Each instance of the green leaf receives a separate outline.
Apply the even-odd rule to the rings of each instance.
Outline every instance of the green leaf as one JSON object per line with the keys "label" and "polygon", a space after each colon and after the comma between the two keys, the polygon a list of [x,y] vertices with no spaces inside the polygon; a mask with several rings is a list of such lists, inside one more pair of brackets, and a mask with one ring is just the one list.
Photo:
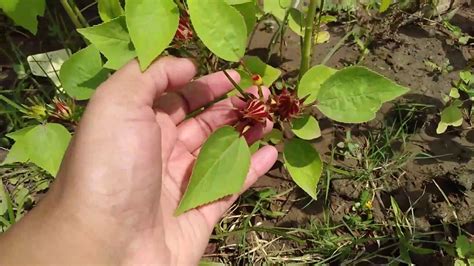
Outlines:
{"label": "green leaf", "polygon": [[295,8],[290,8],[289,10],[288,25],[292,31],[293,30],[297,35],[304,36],[305,24],[305,16],[303,12]]}
{"label": "green leaf", "polygon": [[471,245],[471,244],[467,237],[463,235],[461,235],[457,237],[456,242],[456,249],[457,255],[461,258],[467,258],[468,254],[470,253]]}
{"label": "green leaf", "polygon": [[259,140],[257,141],[249,147],[250,153],[253,154],[259,150],[261,143],[261,141]]}
{"label": "green leaf", "polygon": [[70,140],[71,135],[65,127],[59,124],[51,123],[48,124],[35,126],[25,133],[21,135],[16,135],[16,141],[3,164],[18,162],[24,162],[29,161],[39,166],[54,176],[56,175],[65,152]]}
{"label": "green leaf", "polygon": [[452,126],[457,127],[462,125],[463,119],[462,110],[461,112],[460,106],[462,105],[462,101],[456,100],[454,102],[444,109],[441,113],[441,118],[436,131],[438,133],[436,134],[441,134],[445,132],[448,126]]}
{"label": "green leaf", "polygon": [[318,102],[317,106],[322,113],[335,121],[347,123],[359,123],[366,122],[373,119],[383,103],[394,99],[405,93],[409,90],[378,74],[364,67],[354,66],[340,70],[330,77],[322,84],[317,98]]}
{"label": "green leaf", "polygon": [[268,142],[272,142],[270,143],[276,144],[280,143],[283,139],[283,134],[281,130],[274,128],[269,133],[264,136],[263,141]]}
{"label": "green leaf", "polygon": [[214,262],[203,260],[201,260],[198,265],[199,266],[226,266],[226,264],[218,262]]}
{"label": "green leaf", "polygon": [[458,89],[453,87],[454,88],[451,88],[449,95],[452,98],[458,99],[460,96],[459,91]]}
{"label": "green leaf", "polygon": [[9,203],[9,195],[8,197],[7,192],[5,189],[3,182],[0,182],[0,217],[7,212]]}
{"label": "green leaf", "polygon": [[270,13],[281,21],[283,21],[286,13],[286,10],[291,7],[292,1],[293,0],[265,0],[264,2],[264,6],[263,8],[265,13]]}
{"label": "green leaf", "polygon": [[292,120],[292,130],[295,135],[302,139],[306,140],[310,140],[315,139],[321,136],[321,132],[318,121],[312,116],[310,115],[304,115],[304,116]]}
{"label": "green leaf", "polygon": [[248,2],[237,4],[231,4],[234,8],[238,10],[243,17],[245,21],[247,29],[247,35],[251,34],[257,21],[257,16],[256,18],[257,11],[257,7],[254,1],[248,1]]}
{"label": "green leaf", "polygon": [[102,82],[106,80],[108,76],[108,72],[103,69],[101,56],[99,51],[94,45],[90,45],[74,54],[61,66],[59,77],[62,85],[65,90],[70,96],[79,100],[85,100],[90,98],[96,89]]}
{"label": "green leaf", "polygon": [[120,0],[98,0],[98,10],[100,17],[102,21],[106,22],[123,15],[124,11],[120,3]]}
{"label": "green leaf", "polygon": [[467,84],[470,83],[472,76],[473,76],[471,72],[466,70],[465,71],[461,71],[459,74],[460,77],[463,82]]}
{"label": "green leaf", "polygon": [[[263,81],[263,85],[269,87],[278,79],[281,74],[280,70],[264,63],[259,57],[255,56],[245,56],[243,59],[244,64],[248,71],[249,71],[253,74],[257,74],[261,76]],[[245,71],[244,67],[240,66],[237,70],[241,76],[241,80],[239,84],[242,88],[247,88],[252,86],[253,82],[250,74],[246,71]]]}
{"label": "green leaf", "polygon": [[[465,262],[459,259],[455,259],[454,266],[468,266]],[[470,264],[469,266],[471,266]]]}
{"label": "green leaf", "polygon": [[310,104],[316,100],[320,90],[322,84],[330,77],[337,72],[337,70],[323,65],[317,65],[308,70],[303,76],[298,86],[298,97],[301,98],[308,97],[305,101],[306,104]]}
{"label": "green leaf", "polygon": [[107,57],[108,61],[105,66],[105,67],[116,70],[120,68],[132,59],[136,57],[136,53],[127,30],[127,28],[124,15],[98,25],[91,27],[76,30],[87,39],[103,54]]}
{"label": "green leaf", "polygon": [[316,189],[321,175],[323,166],[319,153],[315,150],[311,144],[306,141],[295,138],[285,143],[284,152],[284,156],[285,166],[295,183],[314,199],[317,199]]}
{"label": "green leaf", "polygon": [[24,205],[24,204],[28,198],[30,192],[29,191],[27,188],[26,189],[22,183],[15,191],[14,197],[13,199],[17,207],[17,209],[22,210]]}
{"label": "green leaf", "polygon": [[219,57],[227,61],[238,62],[243,56],[245,52],[247,41],[247,27],[244,19],[237,9],[229,5],[223,0],[189,0],[187,1],[192,24],[197,34],[204,44],[215,54]]}
{"label": "green leaf", "polygon": [[38,26],[37,16],[43,16],[45,9],[45,0],[0,0],[0,9],[18,25],[28,30],[33,34],[37,34],[37,24]]}
{"label": "green leaf", "polygon": [[236,5],[243,4],[255,1],[253,0],[225,0],[226,3],[230,5]]}
{"label": "green leaf", "polygon": [[130,36],[136,50],[140,63],[141,69],[144,70],[166,49],[173,39],[177,30],[179,21],[179,11],[174,1],[172,0],[127,0],[125,7],[126,20]]}
{"label": "green leaf", "polygon": [[203,146],[196,161],[188,186],[180,203],[174,214],[178,215],[196,207],[206,204],[232,194],[238,193],[241,189],[249,170],[250,162],[250,153],[249,148],[244,138],[231,126],[226,126],[217,130],[211,135]]}
{"label": "green leaf", "polygon": [[380,6],[379,8],[379,12],[382,13],[386,11],[388,9],[392,2],[392,0],[381,0]]}

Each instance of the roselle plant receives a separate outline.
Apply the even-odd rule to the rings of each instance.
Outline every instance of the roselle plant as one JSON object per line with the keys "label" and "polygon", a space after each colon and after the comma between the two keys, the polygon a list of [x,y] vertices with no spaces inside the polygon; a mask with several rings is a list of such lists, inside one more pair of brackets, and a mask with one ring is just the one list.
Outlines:
{"label": "roselle plant", "polygon": [[[177,215],[194,208],[240,191],[250,167],[251,150],[243,135],[249,127],[273,121],[275,128],[268,139],[268,143],[284,142],[284,165],[296,184],[315,200],[317,196],[317,187],[323,168],[321,157],[310,141],[321,136],[318,120],[311,114],[314,108],[332,120],[344,123],[362,123],[373,119],[383,103],[392,100],[409,90],[372,71],[360,66],[352,66],[337,70],[324,65],[311,66],[311,55],[314,44],[320,41],[321,24],[330,19],[317,10],[323,10],[324,0],[310,0],[308,8],[302,7],[302,1],[280,0],[265,0],[262,7],[254,0],[126,0],[123,8],[119,0],[98,0],[98,9],[102,23],[90,27],[71,1],[61,0],[62,4],[88,46],[72,55],[62,66],[59,75],[63,90],[71,97],[77,100],[87,100],[101,82],[131,59],[137,58],[143,71],[161,54],[176,53],[196,57],[205,72],[223,70],[229,66],[234,68],[241,74],[241,80],[230,94],[241,98],[247,104],[240,112],[240,119],[236,124],[223,127],[214,132],[203,146],[197,159],[187,188],[176,211]],[[41,125],[9,134],[16,142],[7,158],[8,162],[31,160],[54,175],[59,166],[60,160],[70,136],[63,126],[46,118]],[[280,47],[287,28],[302,36],[300,76],[294,80],[281,80],[281,71],[268,65],[257,57],[245,55],[248,43],[260,21],[273,19],[278,26],[269,46],[271,50],[280,37]],[[32,134],[40,134],[36,131],[46,132],[43,138],[54,137],[62,140],[53,157],[47,161],[47,168],[37,155],[20,153],[28,138],[32,146]],[[2,2],[0,8],[16,22],[32,32],[36,33],[36,16],[44,12],[44,0],[38,0],[35,4],[36,12],[25,13],[21,16]],[[256,95],[246,93],[243,89],[254,85],[259,89]],[[263,98],[263,86],[270,88],[271,96]],[[282,132],[293,132],[293,137],[282,139]],[[5,0],[9,2],[24,2],[28,0]],[[60,118],[70,114],[62,110]]]}

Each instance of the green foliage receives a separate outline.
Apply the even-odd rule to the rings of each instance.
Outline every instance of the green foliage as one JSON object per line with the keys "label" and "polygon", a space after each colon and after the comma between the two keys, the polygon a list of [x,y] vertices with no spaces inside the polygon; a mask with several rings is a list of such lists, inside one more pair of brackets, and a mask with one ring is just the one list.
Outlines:
{"label": "green foliage", "polygon": [[116,70],[120,68],[130,60],[136,57],[136,53],[127,30],[127,28],[124,15],[95,26],[81,29],[77,31],[90,41],[108,60],[104,67]]}
{"label": "green foliage", "polygon": [[75,53],[62,65],[59,76],[62,85],[65,90],[70,96],[79,100],[85,100],[90,98],[97,87],[99,85],[108,77],[108,72],[103,69],[102,61],[100,53],[94,45],[89,45],[89,46]]}
{"label": "green foliage", "polygon": [[438,125],[436,132],[440,134],[445,132],[448,126],[452,126],[456,127],[461,126],[463,121],[463,117],[462,112],[460,108],[462,104],[462,102],[458,100],[455,100],[455,101],[445,108],[441,113],[441,119]]}
{"label": "green foliage", "polygon": [[45,5],[45,0],[0,0],[0,9],[18,25],[28,30],[33,34],[37,34],[37,16],[43,16],[44,14],[46,3]]}
{"label": "green foliage", "polygon": [[271,143],[276,144],[280,143],[283,139],[283,133],[281,130],[274,128],[273,128],[270,133],[266,134],[263,139],[263,141]]}
{"label": "green foliage", "polygon": [[241,80],[239,84],[242,88],[247,88],[252,86],[253,82],[251,76],[251,74],[257,74],[260,75],[263,81],[263,85],[269,87],[278,79],[281,74],[280,70],[272,67],[272,66],[266,64],[259,58],[255,56],[245,56],[243,59],[246,69],[251,73],[250,75],[241,65],[237,70],[241,76]]}
{"label": "green foliage", "polygon": [[192,175],[185,193],[175,213],[177,215],[181,214],[189,210],[216,200],[226,196],[238,193],[241,189],[250,167],[250,153],[249,148],[245,140],[233,127],[226,126],[219,129],[213,133],[202,147],[193,169]]}
{"label": "green foliage", "polygon": [[327,79],[337,72],[337,70],[323,65],[317,65],[308,70],[303,76],[298,86],[298,97],[302,98],[307,97],[304,102],[307,104],[313,103],[316,100],[322,85]]}
{"label": "green foliage", "polygon": [[45,170],[54,177],[57,173],[62,159],[70,140],[71,135],[67,129],[60,124],[48,123],[49,124],[35,126],[26,128],[8,135],[8,136],[16,141],[9,153],[3,164],[9,164],[17,162],[32,162]]}
{"label": "green foliage", "polygon": [[166,49],[171,42],[177,30],[179,21],[179,10],[173,0],[162,0],[158,1],[154,0],[127,0],[125,7],[126,21],[131,39],[135,47],[140,63],[141,69],[144,70]]}
{"label": "green foliage", "polygon": [[286,10],[291,7],[292,1],[290,0],[265,0],[264,3],[264,11],[265,13],[269,13],[271,14],[281,21],[283,21],[286,13]]}
{"label": "green foliage", "polygon": [[364,67],[354,66],[340,70],[330,77],[322,84],[317,98],[318,100],[317,106],[321,112],[333,120],[346,123],[363,123],[375,118],[375,114],[379,110],[383,103],[394,99],[407,92],[407,88],[400,86],[388,79]]}
{"label": "green foliage", "polygon": [[381,0],[380,6],[379,8],[379,12],[382,13],[386,11],[390,6],[392,2],[392,0]]}
{"label": "green foliage", "polygon": [[321,136],[321,132],[318,121],[312,116],[310,115],[304,115],[303,117],[297,118],[292,121],[292,130],[295,135],[302,139],[306,140],[310,140],[315,139]]}
{"label": "green foliage", "polygon": [[189,0],[187,1],[192,24],[197,34],[206,47],[219,57],[227,61],[238,62],[244,55],[247,43],[247,27],[244,19],[238,10],[223,1],[203,0]]}
{"label": "green foliage", "polygon": [[296,184],[315,200],[317,199],[317,187],[322,171],[323,165],[319,154],[309,142],[295,138],[285,143],[284,152],[284,158],[285,166]]}
{"label": "green foliage", "polygon": [[250,1],[238,4],[231,4],[228,2],[236,2],[234,1],[227,1],[227,3],[229,3],[233,7],[238,10],[243,17],[245,21],[247,28],[247,34],[250,35],[254,29],[255,26],[257,21],[257,16],[256,18],[257,12],[257,8],[258,8],[255,2],[255,0]]}
{"label": "green foliage", "polygon": [[120,0],[98,0],[98,10],[100,17],[102,21],[106,22],[123,15],[124,11],[120,3]]}

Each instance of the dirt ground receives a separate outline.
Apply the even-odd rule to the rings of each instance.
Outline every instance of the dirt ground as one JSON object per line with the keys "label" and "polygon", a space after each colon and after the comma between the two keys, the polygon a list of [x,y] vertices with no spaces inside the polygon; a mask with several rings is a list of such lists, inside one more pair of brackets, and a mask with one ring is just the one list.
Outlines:
{"label": "dirt ground", "polygon": [[[401,127],[399,116],[404,114],[400,107],[414,105],[423,106],[423,110],[419,109],[410,111],[412,116],[405,126],[408,134],[404,144],[392,143],[398,154],[407,156],[402,165],[395,169],[391,169],[392,173],[375,179],[372,184],[377,192],[373,204],[374,222],[385,224],[391,197],[396,200],[402,212],[412,208],[415,218],[417,230],[424,232],[437,229],[442,222],[449,223],[458,222],[467,231],[474,234],[474,156],[474,129],[468,120],[459,128],[450,128],[446,133],[439,135],[435,132],[440,112],[444,106],[442,96],[449,93],[451,82],[457,80],[459,71],[464,69],[474,61],[474,46],[459,47],[450,42],[446,32],[434,24],[422,20],[401,27],[392,35],[369,46],[370,51],[361,64],[382,74],[411,89],[409,93],[405,95],[396,103],[386,104],[378,115],[376,120],[365,124],[350,126],[331,122],[316,112],[322,131],[322,137],[314,141],[314,145],[322,155],[325,162],[331,161],[331,154],[337,143],[344,139],[346,130],[350,130],[354,140],[367,144],[367,137],[375,132],[380,132],[387,126]],[[324,188],[320,192],[321,201],[313,202],[304,197],[304,193],[296,189],[292,192],[290,199],[277,202],[271,208],[286,213],[282,218],[263,221],[264,224],[286,227],[303,227],[313,220],[324,219]],[[352,179],[335,175],[330,182],[327,196],[331,219],[336,223],[341,223],[345,215],[349,215],[367,184],[367,180],[359,180],[356,173]],[[299,66],[299,36],[288,32],[283,58],[278,58],[277,54],[272,55],[270,62],[273,66],[282,68],[288,77],[294,76]],[[260,179],[256,185],[257,190],[266,187],[278,188],[280,192],[292,187],[292,181],[281,165],[277,164],[268,175]],[[356,63],[362,54],[356,45],[345,44],[331,58],[326,65],[339,69],[346,65]],[[317,46],[312,63],[317,65],[349,30],[343,25],[335,23],[328,26],[331,36],[330,42]],[[452,23],[462,28],[463,32],[474,36],[474,8],[465,6],[459,10],[453,18]],[[252,40],[249,53],[264,58],[268,55],[267,48],[271,35],[261,29]],[[335,166],[355,171],[361,165],[353,159],[339,158],[332,162]],[[441,66],[448,59],[453,69],[448,74],[436,73],[426,66],[426,60]],[[451,262],[441,261],[431,254],[412,258],[414,263],[431,261],[436,265],[444,265]]]}

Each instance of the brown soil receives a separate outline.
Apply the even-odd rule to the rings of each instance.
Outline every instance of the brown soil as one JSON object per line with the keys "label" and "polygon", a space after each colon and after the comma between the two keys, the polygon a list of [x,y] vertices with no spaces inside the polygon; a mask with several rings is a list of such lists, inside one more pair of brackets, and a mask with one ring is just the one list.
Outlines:
{"label": "brown soil", "polygon": [[[363,179],[332,176],[326,202],[324,184],[321,190],[318,202],[310,202],[303,192],[296,189],[288,201],[275,204],[271,208],[288,213],[280,219],[265,221],[270,224],[286,227],[304,227],[312,220],[323,219],[324,204],[329,207],[330,216],[334,223],[342,223],[344,216],[353,213],[353,206],[359,199],[361,192],[371,185],[378,188],[373,204],[373,216],[376,223],[386,224],[391,215],[390,208],[390,196],[396,200],[402,211],[413,210],[417,230],[424,232],[432,230],[442,223],[459,223],[467,231],[474,234],[474,191],[473,187],[474,161],[474,130],[469,121],[465,121],[461,128],[450,128],[447,133],[439,135],[435,132],[439,117],[439,113],[443,106],[442,95],[448,93],[451,87],[451,82],[457,80],[459,72],[474,61],[474,46],[456,46],[449,37],[447,32],[438,26],[419,19],[419,23],[411,23],[401,27],[388,38],[380,40],[370,46],[370,52],[361,64],[382,74],[411,89],[409,93],[399,99],[397,104],[385,104],[375,121],[357,126],[342,125],[329,121],[316,112],[322,128],[322,138],[315,141],[314,145],[321,154],[326,162],[330,162],[332,148],[345,137],[345,130],[351,130],[354,138],[363,143],[371,133],[378,132],[388,125],[399,125],[400,106],[412,104],[427,105],[423,111],[415,111],[405,130],[410,135],[404,144],[394,143],[397,153],[411,156],[399,167],[388,174],[373,173],[375,177],[373,184]],[[295,76],[299,66],[299,37],[289,32],[285,40],[286,44],[283,51],[283,58],[278,58],[277,54],[272,54],[270,63],[283,69],[288,79]],[[258,181],[255,188],[272,187],[282,192],[292,186],[291,179],[279,163],[269,174]],[[347,65],[356,63],[361,55],[360,51],[355,44],[345,44],[331,58],[326,65],[339,69]],[[329,25],[331,39],[328,43],[317,46],[312,64],[318,64],[338,42],[347,30],[343,25]],[[452,19],[452,23],[462,28],[464,32],[474,36],[474,11],[473,7],[463,6]],[[250,54],[260,56],[264,61],[268,53],[267,48],[271,35],[262,30],[252,39]],[[453,68],[451,72],[444,74],[433,73],[425,64],[425,59],[441,65],[448,59]],[[339,158],[332,164],[355,172],[359,166],[356,159]],[[438,266],[447,262],[435,258],[437,254],[430,256],[413,257],[414,262],[418,259],[431,259]],[[432,158],[422,158],[421,153],[432,155]],[[274,52],[279,51],[279,45],[275,45]],[[328,177],[323,175],[322,181]]]}

